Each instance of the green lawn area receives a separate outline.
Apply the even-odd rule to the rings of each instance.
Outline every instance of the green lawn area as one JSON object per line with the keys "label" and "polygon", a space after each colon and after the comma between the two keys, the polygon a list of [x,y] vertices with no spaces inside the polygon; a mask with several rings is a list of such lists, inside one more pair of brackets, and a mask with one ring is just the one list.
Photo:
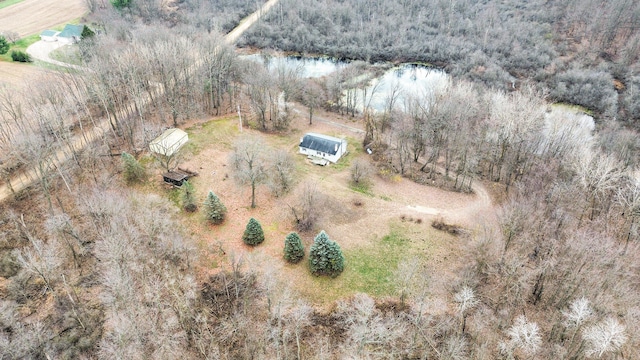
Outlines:
{"label": "green lawn area", "polygon": [[[396,273],[398,266],[403,260],[415,257],[427,262],[432,260],[437,252],[449,242],[455,240],[452,236],[436,230],[427,224],[397,223],[391,221],[389,233],[375,241],[373,245],[364,246],[344,251],[345,261],[345,271],[336,278],[320,277],[315,277],[309,274],[307,278],[308,282],[301,291],[310,301],[319,304],[328,304],[338,299],[348,297],[357,293],[365,293],[378,297],[395,297],[399,296],[396,280]],[[308,271],[308,257],[305,258],[297,271]]]}
{"label": "green lawn area", "polygon": [[78,45],[73,45],[71,46],[63,46],[57,49],[56,49],[49,53],[49,57],[55,60],[70,64],[78,65],[82,65],[82,61],[80,51]]}
{"label": "green lawn area", "polygon": [[9,50],[6,54],[0,55],[0,61],[13,61],[11,58],[11,51],[21,51],[26,52],[27,47],[36,42],[40,40],[39,34],[35,34],[21,39],[12,44]]}
{"label": "green lawn area", "polygon": [[182,150],[185,154],[197,155],[205,148],[213,144],[222,144],[225,148],[230,149],[239,132],[237,120],[234,114],[220,119],[211,120],[203,124],[201,124],[185,129],[189,136],[189,141]]}
{"label": "green lawn area", "polygon": [[16,4],[24,0],[3,0],[1,1],[0,2],[0,9]]}

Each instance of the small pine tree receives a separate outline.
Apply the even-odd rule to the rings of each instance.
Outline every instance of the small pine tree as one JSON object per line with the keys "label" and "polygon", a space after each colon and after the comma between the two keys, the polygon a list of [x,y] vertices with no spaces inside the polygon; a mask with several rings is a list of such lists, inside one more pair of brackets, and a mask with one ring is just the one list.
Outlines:
{"label": "small pine tree", "polygon": [[129,184],[142,181],[145,177],[145,170],[143,166],[130,154],[123,152],[121,157],[123,164],[124,175],[125,181]]}
{"label": "small pine tree", "polygon": [[95,32],[92,30],[86,25],[84,25],[83,28],[81,35],[81,39],[86,39],[91,38],[95,36]]}
{"label": "small pine tree", "polygon": [[323,275],[327,275],[331,277],[337,277],[344,269],[344,257],[338,244],[329,239],[328,235],[322,230],[315,238],[313,244],[310,249],[309,258],[310,269],[313,274],[317,276]]}
{"label": "small pine tree", "polygon": [[184,181],[181,188],[182,205],[185,211],[189,212],[193,212],[197,210],[197,205],[195,199],[195,190],[193,186],[190,182]]}
{"label": "small pine tree", "polygon": [[304,257],[304,247],[301,240],[299,236],[296,232],[292,232],[286,236],[285,240],[284,253],[284,257],[288,262],[293,263],[297,263],[301,261]]}
{"label": "small pine tree", "polygon": [[211,191],[209,191],[207,198],[204,203],[206,218],[213,224],[219,224],[223,222],[225,218],[227,210],[225,206],[215,194]]}
{"label": "small pine tree", "polygon": [[264,233],[262,228],[259,222],[255,218],[250,218],[242,238],[244,242],[248,245],[255,246],[263,242],[264,240]]}
{"label": "small pine tree", "polygon": [[4,36],[0,36],[0,55],[5,54],[7,53],[10,47],[10,45],[9,43]]}

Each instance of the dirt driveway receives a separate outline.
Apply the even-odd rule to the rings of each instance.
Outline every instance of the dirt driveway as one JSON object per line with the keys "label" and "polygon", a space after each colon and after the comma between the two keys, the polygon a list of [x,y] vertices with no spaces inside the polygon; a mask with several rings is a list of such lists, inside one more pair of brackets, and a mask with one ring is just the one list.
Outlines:
{"label": "dirt driveway", "polygon": [[30,35],[38,33],[46,29],[83,16],[88,10],[85,0],[67,0],[63,1],[51,0],[24,0],[22,2],[0,9],[0,30],[13,31],[18,33],[21,38]]}

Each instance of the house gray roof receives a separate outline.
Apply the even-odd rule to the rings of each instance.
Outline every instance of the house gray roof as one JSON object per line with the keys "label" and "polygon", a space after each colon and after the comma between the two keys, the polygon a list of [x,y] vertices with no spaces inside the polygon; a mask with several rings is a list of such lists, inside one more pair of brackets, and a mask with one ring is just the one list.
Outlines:
{"label": "house gray roof", "polygon": [[83,31],[84,25],[79,25],[67,24],[62,31],[58,36],[58,37],[69,38],[73,38],[80,39]]}
{"label": "house gray roof", "polygon": [[313,150],[323,152],[328,154],[335,155],[337,152],[343,141],[341,139],[333,137],[320,134],[312,133],[306,133],[302,139],[299,146]]}

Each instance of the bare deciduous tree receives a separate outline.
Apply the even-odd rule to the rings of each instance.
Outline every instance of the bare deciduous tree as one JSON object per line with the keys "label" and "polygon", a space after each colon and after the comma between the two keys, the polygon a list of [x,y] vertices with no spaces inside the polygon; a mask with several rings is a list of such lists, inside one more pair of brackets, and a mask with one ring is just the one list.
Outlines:
{"label": "bare deciduous tree", "polygon": [[595,356],[599,358],[606,353],[614,353],[618,351],[627,340],[627,336],[625,332],[625,327],[614,318],[610,317],[585,329],[583,334],[583,338],[587,344],[587,348],[585,352],[588,356]]}
{"label": "bare deciduous tree", "polygon": [[251,185],[251,207],[256,208],[255,193],[256,187],[261,184],[266,180],[267,162],[265,158],[269,152],[265,144],[258,137],[242,137],[234,143],[234,149],[230,161],[233,168],[235,177],[239,183]]}

